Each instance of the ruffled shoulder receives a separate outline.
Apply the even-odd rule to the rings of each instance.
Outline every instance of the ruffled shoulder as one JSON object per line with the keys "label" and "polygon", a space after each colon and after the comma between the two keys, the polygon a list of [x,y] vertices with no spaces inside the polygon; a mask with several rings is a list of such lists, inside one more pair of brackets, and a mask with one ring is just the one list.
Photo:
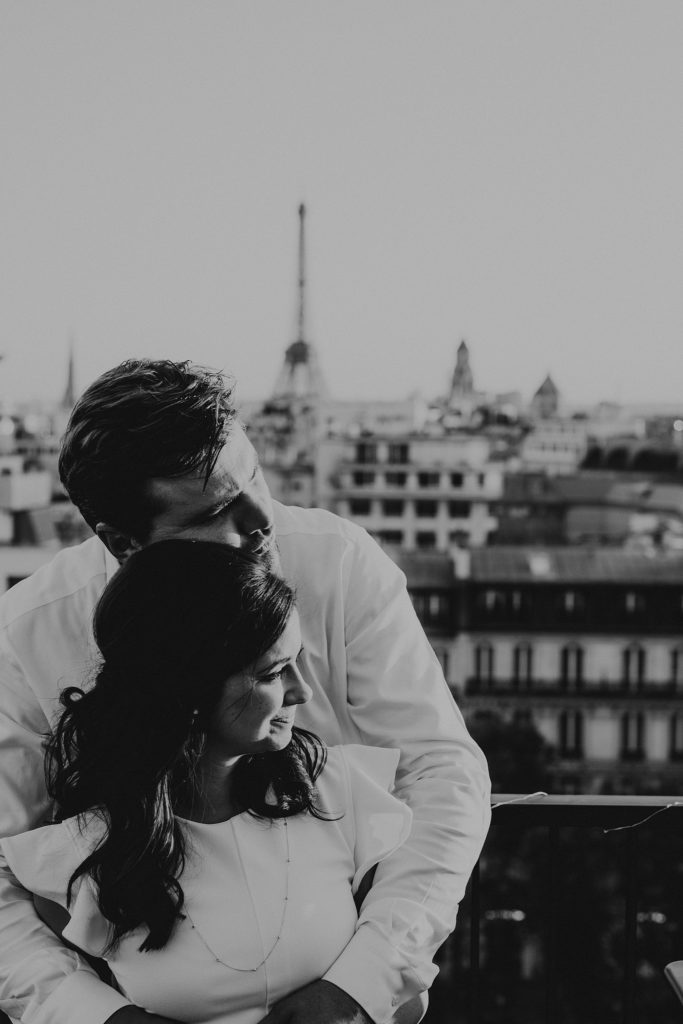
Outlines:
{"label": "ruffled shoulder", "polygon": [[394,852],[409,837],[412,821],[412,811],[392,794],[399,754],[399,750],[358,745],[344,745],[329,748],[327,765],[316,785],[323,805],[328,813],[340,815],[339,823],[354,851],[355,871],[352,886],[354,892],[369,869]]}
{"label": "ruffled shoulder", "polygon": [[62,934],[68,940],[80,948],[95,955],[100,955],[108,942],[109,926],[100,913],[91,880],[86,877],[79,878],[72,887],[71,904],[67,906],[67,890],[70,877],[101,839],[106,827],[98,814],[90,813],[82,819],[76,817],[0,840],[0,845],[13,874],[22,886],[34,894],[57,903],[69,911],[71,919]]}

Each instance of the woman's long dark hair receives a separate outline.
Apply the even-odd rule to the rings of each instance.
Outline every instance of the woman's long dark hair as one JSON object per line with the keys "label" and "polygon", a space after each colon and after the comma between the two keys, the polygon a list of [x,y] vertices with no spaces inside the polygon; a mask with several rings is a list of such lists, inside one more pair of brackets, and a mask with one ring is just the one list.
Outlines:
{"label": "woman's long dark hair", "polygon": [[[70,877],[69,894],[77,878],[88,873],[96,884],[100,911],[113,925],[112,949],[128,933],[143,924],[149,930],[140,950],[162,949],[181,915],[185,896],[178,880],[185,864],[184,832],[173,811],[179,798],[195,791],[197,766],[204,747],[206,730],[226,679],[252,665],[281,637],[294,608],[293,588],[258,560],[223,544],[171,540],[152,544],[129,558],[106,587],[95,610],[94,632],[103,660],[92,689],[67,688],[62,695],[63,713],[46,746],[46,771],[49,791],[57,806],[57,820],[94,811],[105,821],[105,837]],[[305,812],[321,817],[315,803],[315,782],[325,763],[325,748],[315,735],[294,728],[292,742],[282,751],[241,757],[234,772],[232,793],[241,808],[261,817],[274,818]]]}

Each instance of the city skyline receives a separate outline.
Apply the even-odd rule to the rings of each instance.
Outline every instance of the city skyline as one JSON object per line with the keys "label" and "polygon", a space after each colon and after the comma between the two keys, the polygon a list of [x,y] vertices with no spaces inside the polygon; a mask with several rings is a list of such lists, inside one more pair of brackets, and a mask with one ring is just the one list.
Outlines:
{"label": "city skyline", "polygon": [[[11,411],[34,411],[70,407],[92,381],[80,379],[76,347],[72,337],[64,355],[63,380],[57,381],[53,392],[40,395],[15,395],[10,399],[0,394],[0,409]],[[619,403],[609,397],[599,398],[594,402],[573,402],[558,388],[559,403],[558,416],[570,416],[575,413],[610,414],[610,410],[620,410],[629,415],[664,415],[679,416],[683,411],[683,394],[679,400],[631,401]],[[513,385],[507,392],[494,392],[475,379],[472,393],[481,396],[482,403],[504,401],[517,395],[520,400],[519,410],[531,411],[536,391],[540,391],[552,374],[547,374],[527,396]],[[449,381],[452,374],[453,366],[434,393],[424,393],[418,389],[402,394],[384,394],[366,397],[365,401],[399,401],[415,399],[421,400],[428,406],[433,403],[440,404],[448,400]],[[238,403],[252,411],[273,394],[273,390],[259,394],[245,395],[239,380],[235,380]],[[328,391],[323,401],[354,401],[354,396],[334,394]],[[280,354],[284,362],[285,345]]]}
{"label": "city skyline", "polygon": [[78,389],[128,355],[195,359],[234,372],[242,399],[265,398],[275,383],[285,347],[296,335],[297,206],[307,203],[308,332],[334,396],[368,399],[444,393],[461,338],[470,346],[476,387],[488,392],[520,391],[527,401],[549,372],[567,403],[678,403],[683,381],[683,140],[678,126],[683,70],[678,54],[683,9],[676,3],[569,6],[522,0],[515,3],[320,3],[197,5],[178,0],[98,6],[67,0],[57,7],[39,2],[4,5],[0,93],[6,152],[0,171],[4,201],[0,317],[0,399],[59,398],[71,339],[75,342]]}

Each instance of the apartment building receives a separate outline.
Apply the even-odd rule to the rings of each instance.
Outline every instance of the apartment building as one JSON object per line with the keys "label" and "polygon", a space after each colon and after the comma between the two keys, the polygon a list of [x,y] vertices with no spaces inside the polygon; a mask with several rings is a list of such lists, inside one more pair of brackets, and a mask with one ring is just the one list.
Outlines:
{"label": "apartment building", "polygon": [[429,556],[399,555],[415,607],[465,715],[491,711],[508,720],[530,721],[558,751],[556,789],[581,792],[678,792],[683,780],[683,556],[648,557],[623,551],[564,548],[491,548],[442,554],[434,551]]}
{"label": "apartment building", "polygon": [[453,543],[476,547],[484,544],[497,523],[490,513],[490,506],[502,494],[503,474],[501,466],[490,461],[490,441],[485,435],[462,432],[433,434],[422,432],[374,433],[363,436],[326,437],[319,442],[316,458],[317,503],[365,527],[383,545],[414,551],[447,550]]}

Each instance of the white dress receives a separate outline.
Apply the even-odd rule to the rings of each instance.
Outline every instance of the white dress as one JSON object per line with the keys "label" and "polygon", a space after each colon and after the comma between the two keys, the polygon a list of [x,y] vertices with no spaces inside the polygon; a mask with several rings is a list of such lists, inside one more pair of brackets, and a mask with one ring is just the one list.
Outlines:
{"label": "white dress", "polygon": [[[282,996],[324,975],[354,934],[358,920],[353,895],[367,870],[402,844],[410,831],[411,811],[390,793],[399,751],[353,745],[330,748],[327,764],[317,783],[320,806],[339,820],[323,821],[306,814],[270,822],[243,813],[217,825],[184,821],[188,839],[188,859],[181,883],[185,894],[187,917],[178,923],[164,950],[141,953],[137,950],[147,933],[144,927],[125,937],[116,951],[105,956],[121,990],[130,1001],[152,1012],[195,1024],[256,1024]],[[23,887],[65,906],[68,879],[102,833],[102,821],[92,814],[83,830],[74,818],[1,841],[11,869]],[[109,936],[109,926],[98,910],[89,878],[74,885],[69,923],[63,937],[88,953],[101,957]]]}

